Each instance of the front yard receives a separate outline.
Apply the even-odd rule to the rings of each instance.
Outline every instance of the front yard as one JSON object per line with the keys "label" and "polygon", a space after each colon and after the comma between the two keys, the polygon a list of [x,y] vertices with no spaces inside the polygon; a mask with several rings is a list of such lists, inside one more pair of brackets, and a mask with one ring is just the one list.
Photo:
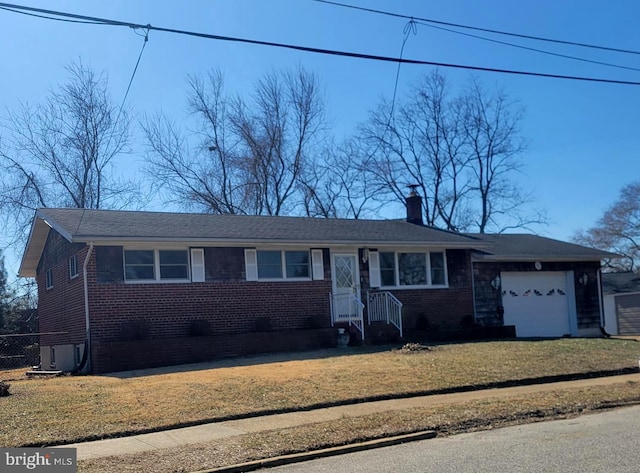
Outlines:
{"label": "front yard", "polygon": [[421,351],[399,350],[395,347],[355,348],[225,360],[163,369],[118,373],[112,375],[34,379],[24,379],[21,372],[0,372],[0,379],[11,383],[10,396],[0,398],[0,446],[49,445],[159,429],[269,411],[300,409],[318,405],[334,404],[370,398],[401,396],[485,384],[586,372],[637,369],[640,344],[634,340],[600,339],[561,339],[538,341],[504,341],[437,345]]}

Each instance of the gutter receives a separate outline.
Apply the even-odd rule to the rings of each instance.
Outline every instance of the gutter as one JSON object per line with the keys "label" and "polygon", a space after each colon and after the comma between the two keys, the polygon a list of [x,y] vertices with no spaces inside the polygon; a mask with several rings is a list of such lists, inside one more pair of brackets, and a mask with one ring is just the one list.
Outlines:
{"label": "gutter", "polygon": [[91,344],[90,323],[89,310],[88,283],[87,278],[87,269],[90,258],[91,257],[94,245],[93,241],[89,242],[89,247],[83,266],[83,283],[84,295],[85,315],[86,341],[85,352],[83,357],[86,361],[89,373],[91,370],[91,358],[90,356]]}

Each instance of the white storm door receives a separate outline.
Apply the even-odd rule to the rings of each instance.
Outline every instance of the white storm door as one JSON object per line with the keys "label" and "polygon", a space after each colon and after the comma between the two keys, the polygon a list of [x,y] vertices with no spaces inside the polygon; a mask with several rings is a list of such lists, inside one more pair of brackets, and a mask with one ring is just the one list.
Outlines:
{"label": "white storm door", "polygon": [[360,298],[358,281],[359,281],[357,254],[333,254],[332,282],[333,288],[334,310],[338,316],[355,316],[357,311],[354,301],[354,296]]}

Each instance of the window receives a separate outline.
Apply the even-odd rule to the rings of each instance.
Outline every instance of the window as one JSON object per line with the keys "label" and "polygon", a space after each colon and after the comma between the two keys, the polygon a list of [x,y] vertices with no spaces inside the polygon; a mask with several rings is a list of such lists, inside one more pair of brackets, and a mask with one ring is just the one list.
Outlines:
{"label": "window", "polygon": [[124,254],[125,274],[125,280],[155,280],[154,261],[154,250],[125,250]]}
{"label": "window", "polygon": [[77,256],[75,255],[74,255],[70,257],[69,262],[69,278],[72,279],[78,276]]}
{"label": "window", "polygon": [[258,279],[277,278],[282,278],[282,268],[281,251],[257,251]]}
{"label": "window", "polygon": [[310,276],[309,251],[285,251],[286,271],[286,278],[309,278]]}
{"label": "window", "polygon": [[177,281],[189,279],[189,258],[187,250],[124,250],[125,280],[130,281]]}
{"label": "window", "polygon": [[444,253],[439,253],[431,252],[430,255],[430,261],[431,283],[433,285],[446,285],[445,264]]}
{"label": "window", "polygon": [[159,251],[160,271],[160,279],[188,279],[188,255],[186,251],[180,250],[170,250],[164,251]]}
{"label": "window", "polygon": [[309,279],[311,274],[310,265],[310,256],[309,251],[285,251],[261,250],[257,252],[257,273],[258,279]]}
{"label": "window", "polygon": [[379,258],[380,286],[385,287],[412,286],[446,286],[446,268],[444,252],[430,252],[426,253],[412,252],[379,252]]}
{"label": "window", "polygon": [[398,253],[398,263],[399,281],[400,285],[427,285],[426,259],[426,255],[423,253]]}
{"label": "window", "polygon": [[380,252],[380,270],[381,282],[382,286],[396,286],[395,277],[395,253],[391,252]]}
{"label": "window", "polygon": [[74,362],[76,366],[79,365],[82,359],[82,345],[75,345],[74,348]]}
{"label": "window", "polygon": [[46,284],[46,289],[52,289],[53,287],[53,276],[52,269],[47,269],[45,274]]}

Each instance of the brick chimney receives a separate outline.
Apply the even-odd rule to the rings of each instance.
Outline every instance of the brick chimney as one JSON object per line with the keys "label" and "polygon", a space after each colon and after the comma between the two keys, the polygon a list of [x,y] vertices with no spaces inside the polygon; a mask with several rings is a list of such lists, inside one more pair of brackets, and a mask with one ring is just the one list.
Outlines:
{"label": "brick chimney", "polygon": [[407,222],[419,225],[423,225],[422,208],[422,197],[417,193],[416,188],[419,186],[414,184],[415,185],[409,185],[410,191],[409,195],[406,199]]}

